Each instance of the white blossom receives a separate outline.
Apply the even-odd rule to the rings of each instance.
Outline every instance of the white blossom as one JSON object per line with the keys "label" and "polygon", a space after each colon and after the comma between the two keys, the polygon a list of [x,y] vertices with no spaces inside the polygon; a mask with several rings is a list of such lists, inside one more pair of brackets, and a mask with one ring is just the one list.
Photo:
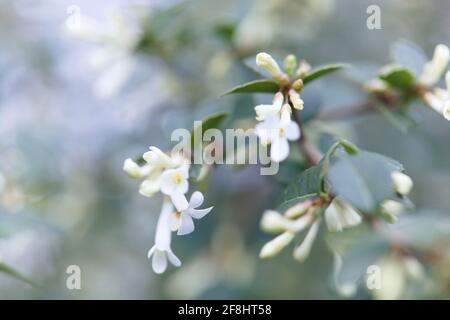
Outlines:
{"label": "white blossom", "polygon": [[450,60],[450,53],[449,49],[446,45],[440,44],[435,47],[435,48],[432,60],[426,63],[424,67],[422,75],[420,77],[420,82],[425,85],[432,86],[436,84],[442,76],[446,70]]}
{"label": "white blossom", "polygon": [[261,143],[266,144],[271,144],[271,151],[270,156],[273,161],[280,162],[286,159],[289,154],[289,145],[288,141],[296,140],[300,138],[300,129],[296,122],[291,120],[289,108],[281,111],[281,117],[273,116],[268,117],[256,126],[256,133],[261,140]]}
{"label": "white blossom", "polygon": [[289,92],[289,98],[292,103],[292,104],[295,109],[302,110],[304,107],[304,103],[302,99],[301,98],[299,93],[292,89],[290,89]]}
{"label": "white blossom", "polygon": [[278,64],[275,60],[271,55],[264,52],[256,54],[256,62],[257,66],[258,66],[265,69],[270,73],[272,77],[277,78],[281,75],[283,74]]}
{"label": "white blossom", "polygon": [[187,193],[189,186],[188,180],[189,174],[189,168],[186,164],[180,167],[175,169],[167,169],[161,174],[160,183],[161,192],[166,195],[170,197],[178,212],[187,209],[189,205],[184,193]]}
{"label": "white blossom", "polygon": [[447,90],[439,88],[435,88],[432,90],[425,92],[423,96],[424,101],[433,109],[440,114],[442,114],[446,119],[450,121],[450,71],[448,71],[445,78],[446,82]]}
{"label": "white blossom", "polygon": [[167,260],[177,267],[181,266],[181,262],[176,255],[172,252],[171,247],[171,240],[170,217],[174,209],[172,203],[169,201],[165,200],[163,204],[161,212],[158,221],[155,236],[155,243],[153,247],[148,251],[148,258],[152,260],[152,267],[154,272],[160,274],[166,270],[167,266]]}
{"label": "white blossom", "polygon": [[262,121],[269,117],[277,115],[281,110],[282,105],[284,100],[283,95],[281,92],[277,92],[274,97],[272,105],[259,105],[255,107],[256,116],[256,120],[258,121]]}
{"label": "white blossom", "polygon": [[325,220],[329,231],[341,231],[345,228],[355,226],[361,223],[362,219],[359,213],[352,207],[338,197],[333,200],[325,211]]}
{"label": "white blossom", "polygon": [[402,195],[408,195],[410,192],[413,186],[413,182],[411,178],[407,175],[401,172],[395,171],[397,172],[392,172],[391,176],[392,180],[393,186],[394,191]]}
{"label": "white blossom", "polygon": [[150,172],[151,169],[149,165],[140,166],[134,161],[130,158],[129,158],[125,160],[123,165],[123,169],[130,177],[135,178],[143,178],[147,176]]}
{"label": "white blossom", "polygon": [[204,209],[196,209],[203,204],[204,200],[203,194],[199,191],[195,191],[191,196],[189,201],[188,206],[185,210],[175,212],[172,216],[172,220],[171,227],[173,231],[177,231],[177,235],[185,235],[190,233],[194,231],[194,224],[193,219],[200,219],[202,218],[211,211],[213,207],[211,207]]}

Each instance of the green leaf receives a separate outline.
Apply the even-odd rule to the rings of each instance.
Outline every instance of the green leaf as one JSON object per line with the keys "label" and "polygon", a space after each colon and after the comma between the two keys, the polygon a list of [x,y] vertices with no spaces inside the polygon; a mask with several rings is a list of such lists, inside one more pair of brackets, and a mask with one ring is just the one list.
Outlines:
{"label": "green leaf", "polygon": [[21,273],[10,266],[4,263],[0,262],[0,273],[4,273],[16,279],[26,283],[32,286],[37,287],[38,285],[33,281],[28,278]]}
{"label": "green leaf", "polygon": [[388,226],[390,233],[397,235],[396,239],[408,246],[420,250],[426,250],[435,247],[437,243],[448,243],[450,238],[450,215],[446,212],[442,212],[437,210],[427,209],[423,209],[418,211],[410,213],[406,215],[401,215],[396,223]]}
{"label": "green leaf", "polygon": [[233,88],[229,91],[223,94],[223,96],[231,94],[240,93],[276,93],[279,89],[279,84],[275,80],[265,79],[259,79],[261,80],[257,80],[253,81],[237,86]]}
{"label": "green leaf", "polygon": [[[194,145],[196,141],[196,140],[203,141],[203,134],[206,130],[214,128],[219,128],[220,126],[228,116],[228,113],[222,112],[218,113],[208,116],[202,120],[200,125],[195,126],[191,131],[191,148],[192,148],[196,147]],[[196,139],[196,137],[200,137],[200,139]]]}
{"label": "green leaf", "polygon": [[416,83],[416,78],[414,74],[407,68],[395,65],[391,65],[384,68],[378,77],[386,82],[392,87],[403,91],[411,89]]}
{"label": "green leaf", "polygon": [[403,171],[403,166],[396,161],[382,155],[365,151],[361,151],[354,155],[342,154],[331,166],[327,175],[327,179],[330,185],[332,192],[341,196],[353,206],[363,211],[368,213],[376,209],[382,201],[396,196],[392,188],[391,173],[394,171]]}
{"label": "green leaf", "polygon": [[286,209],[294,205],[299,202],[311,197],[317,196],[321,193],[323,188],[321,179],[322,165],[322,161],[319,164],[311,167],[305,170],[296,178],[291,182],[285,190],[282,197],[282,201],[279,207],[282,212],[282,209]]}
{"label": "green leaf", "polygon": [[347,66],[347,64],[331,64],[313,70],[308,73],[302,80],[305,85],[310,82],[318,78],[323,76],[337,71]]}

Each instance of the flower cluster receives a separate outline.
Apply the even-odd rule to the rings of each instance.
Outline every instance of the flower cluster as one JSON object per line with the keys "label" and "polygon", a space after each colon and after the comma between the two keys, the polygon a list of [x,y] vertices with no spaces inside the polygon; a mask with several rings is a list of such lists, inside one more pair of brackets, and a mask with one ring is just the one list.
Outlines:
{"label": "flower cluster", "polygon": [[[299,93],[303,87],[303,83],[300,78],[292,80],[288,76],[293,74],[293,71],[297,66],[294,55],[288,56],[285,60],[285,69],[287,73],[283,72],[275,60],[268,53],[259,53],[256,57],[256,64],[260,67],[266,69],[274,79],[278,81],[282,90],[275,94],[272,104],[268,105],[259,105],[255,107],[256,119],[259,123],[256,126],[255,131],[259,138],[262,145],[271,145],[270,152],[271,159],[276,162],[280,162],[286,159],[289,155],[289,141],[294,141],[299,139],[301,134],[300,129],[297,123],[291,119],[292,109],[303,110],[304,104]],[[305,64],[301,64],[295,73],[297,78],[305,72]]]}
{"label": "flower cluster", "polygon": [[153,270],[157,273],[161,273],[165,271],[167,266],[167,258],[174,266],[180,266],[181,262],[173,253],[170,246],[171,242],[171,232],[176,231],[178,235],[185,235],[194,231],[194,224],[193,219],[200,219],[211,211],[212,207],[204,209],[197,209],[203,204],[204,200],[203,194],[198,191],[193,192],[188,202],[186,195],[189,189],[189,171],[190,165],[188,160],[179,154],[169,156],[156,147],[152,146],[149,151],[143,154],[143,158],[146,163],[140,167],[136,162],[129,158],[124,161],[123,169],[130,177],[144,179],[140,186],[139,192],[146,197],[150,197],[159,191],[165,195],[163,205],[157,225],[155,236],[155,245],[148,251],[148,258],[153,257],[152,264]]}
{"label": "flower cluster", "polygon": [[[425,92],[422,96],[425,102],[436,111],[444,116],[448,120],[450,121],[450,71],[446,72],[450,59],[450,51],[448,47],[442,44],[436,46],[432,60],[426,63],[419,80],[420,84],[427,88]],[[447,90],[441,89],[443,88],[434,87],[444,74],[446,82]]]}
{"label": "flower cluster", "polygon": [[[300,202],[289,208],[282,213],[272,210],[265,211],[261,220],[261,227],[265,232],[272,233],[279,233],[279,235],[264,245],[260,252],[260,258],[270,258],[278,254],[294,240],[295,236],[308,228],[306,235],[301,243],[294,249],[293,256],[296,260],[303,262],[308,256],[317,235],[323,217],[329,232],[338,232],[351,227],[359,225],[362,221],[362,213],[348,203],[341,197],[325,196],[327,197],[312,197]],[[413,183],[411,178],[403,173],[396,171],[392,173],[392,189],[401,196],[406,196],[411,190]],[[392,200],[386,200],[380,205],[384,215],[388,217],[390,221],[395,221],[395,217],[399,212],[400,203]]]}

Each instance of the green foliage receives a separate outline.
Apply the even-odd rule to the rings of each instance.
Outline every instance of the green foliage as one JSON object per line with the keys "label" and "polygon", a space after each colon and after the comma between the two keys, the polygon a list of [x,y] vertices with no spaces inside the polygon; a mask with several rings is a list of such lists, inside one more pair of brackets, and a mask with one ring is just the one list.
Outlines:
{"label": "green foliage", "polygon": [[387,83],[392,87],[399,90],[404,91],[410,90],[414,86],[416,82],[416,78],[412,71],[404,67],[395,65],[391,65],[384,69],[378,77]]}
{"label": "green foliage", "polygon": [[347,66],[346,64],[339,63],[335,64],[326,65],[322,67],[315,69],[311,71],[303,78],[303,82],[305,85],[310,82],[316,79],[326,75],[337,71]]}
{"label": "green foliage", "polygon": [[327,179],[334,194],[342,196],[345,200],[358,209],[367,213],[371,212],[379,206],[381,202],[387,199],[396,197],[392,186],[391,173],[394,171],[403,171],[402,165],[396,161],[382,155],[365,151],[361,151],[353,155],[347,154],[339,155],[338,159],[332,164],[328,172]]}
{"label": "green foliage", "polygon": [[[202,142],[203,134],[206,130],[220,127],[228,116],[228,113],[224,112],[220,112],[220,113],[213,114],[208,116],[202,120],[201,124],[194,127],[191,131],[191,148],[196,148],[195,144],[196,140]],[[194,138],[197,137],[197,139]]]}
{"label": "green foliage", "polygon": [[0,273],[3,273],[8,275],[16,279],[26,283],[34,287],[35,287],[39,286],[33,281],[27,277],[23,275],[23,274],[12,267],[4,263],[0,262]]}
{"label": "green foliage", "polygon": [[238,93],[275,93],[280,90],[279,89],[279,85],[276,81],[268,79],[259,79],[261,80],[257,80],[246,83],[235,87],[222,95],[226,95]]}

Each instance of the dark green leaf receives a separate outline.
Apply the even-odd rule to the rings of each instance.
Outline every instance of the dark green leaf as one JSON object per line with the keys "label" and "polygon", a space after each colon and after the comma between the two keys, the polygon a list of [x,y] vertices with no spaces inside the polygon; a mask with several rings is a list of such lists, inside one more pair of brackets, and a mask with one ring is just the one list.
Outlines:
{"label": "dark green leaf", "polygon": [[391,174],[394,171],[402,171],[403,167],[396,161],[384,156],[378,154],[365,151],[361,151],[355,155],[344,154],[339,156],[338,160],[333,163],[328,172],[327,178],[333,193],[341,196],[352,205],[361,210],[367,212],[373,211],[383,200],[396,197],[392,187]]}
{"label": "dark green leaf", "polygon": [[223,121],[228,117],[228,113],[222,112],[223,113],[218,113],[208,116],[202,120],[202,121],[201,125],[198,125],[194,127],[191,131],[191,148],[193,148],[196,141],[196,140],[201,141],[203,140],[203,134],[206,130],[214,128],[219,128]]}
{"label": "dark green leaf", "polygon": [[229,91],[222,95],[226,95],[238,93],[276,93],[279,89],[279,85],[276,81],[268,79],[260,79],[262,80],[257,80],[253,81],[237,86],[233,88]]}
{"label": "dark green leaf", "polygon": [[346,64],[330,64],[332,65],[327,65],[313,70],[308,73],[303,79],[303,83],[306,84],[318,78],[328,74],[332,73],[341,69],[347,66]]}
{"label": "dark green leaf", "polygon": [[399,66],[394,65],[383,68],[384,69],[378,77],[388,83],[392,87],[404,91],[412,88],[416,82],[415,76],[409,69]]}
{"label": "dark green leaf", "polygon": [[38,285],[33,281],[28,278],[21,273],[10,266],[4,263],[0,262],[0,273],[4,273],[12,277],[28,284],[32,286],[37,287]]}

